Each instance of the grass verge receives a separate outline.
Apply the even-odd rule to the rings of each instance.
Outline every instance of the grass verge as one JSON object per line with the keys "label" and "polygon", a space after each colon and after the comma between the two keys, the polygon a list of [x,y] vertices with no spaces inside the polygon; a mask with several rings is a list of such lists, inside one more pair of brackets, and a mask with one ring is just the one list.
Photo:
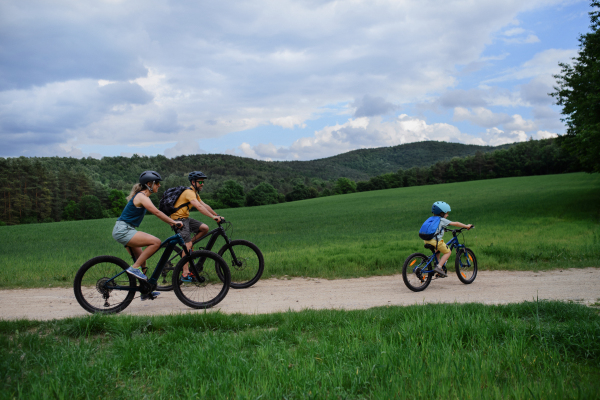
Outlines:
{"label": "grass verge", "polygon": [[377,308],[357,311],[310,310],[266,315],[226,315],[211,313],[153,317],[107,316],[100,315],[57,321],[0,321],[0,398],[238,398],[245,399],[268,398],[489,398],[493,399],[548,398],[595,398],[600,387],[600,317],[597,310],[576,304],[540,301],[509,305],[448,304]]}

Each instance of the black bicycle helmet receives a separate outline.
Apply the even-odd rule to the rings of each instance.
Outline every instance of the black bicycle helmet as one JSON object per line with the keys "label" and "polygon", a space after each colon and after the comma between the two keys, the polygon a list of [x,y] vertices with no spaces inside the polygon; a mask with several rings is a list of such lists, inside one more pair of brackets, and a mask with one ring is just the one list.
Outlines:
{"label": "black bicycle helmet", "polygon": [[140,185],[145,185],[149,182],[153,182],[160,181],[162,180],[161,175],[154,171],[145,171],[140,175],[139,180]]}
{"label": "black bicycle helmet", "polygon": [[204,179],[208,179],[208,178],[203,172],[199,171],[194,171],[190,173],[189,172],[188,178],[190,182],[194,180]]}

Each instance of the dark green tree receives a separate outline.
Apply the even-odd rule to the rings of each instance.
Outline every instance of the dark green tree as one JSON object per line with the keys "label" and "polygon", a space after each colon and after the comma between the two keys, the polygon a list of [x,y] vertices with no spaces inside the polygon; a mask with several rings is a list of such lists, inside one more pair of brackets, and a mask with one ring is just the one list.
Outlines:
{"label": "dark green tree", "polygon": [[562,69],[560,74],[554,76],[557,80],[556,92],[550,94],[556,99],[558,105],[563,106],[562,114],[566,117],[562,119],[567,125],[567,133],[562,145],[578,157],[585,171],[590,172],[600,172],[600,110],[600,0],[592,0],[589,5],[594,9],[589,13],[591,21],[591,32],[579,37],[580,46],[579,56],[573,59],[573,66],[566,63],[558,63]]}
{"label": "dark green tree", "polygon": [[112,216],[116,217],[120,216],[123,210],[127,203],[126,196],[121,190],[112,189],[108,197],[111,206],[109,210]]}
{"label": "dark green tree", "polygon": [[257,206],[271,204],[276,204],[280,202],[279,195],[277,191],[273,186],[266,182],[262,182],[253,189],[248,192],[247,197],[247,206]]}
{"label": "dark green tree", "polygon": [[80,215],[79,210],[78,204],[71,200],[65,207],[62,214],[62,219],[68,221],[70,221],[80,219],[79,216]]}
{"label": "dark green tree", "polygon": [[337,194],[343,194],[352,193],[356,192],[356,186],[357,188],[356,182],[353,181],[347,178],[342,177],[337,180],[334,186],[334,192]]}
{"label": "dark green tree", "polygon": [[243,186],[234,180],[226,180],[223,184],[217,191],[215,194],[216,200],[217,200],[224,205],[231,208],[243,207],[246,201],[246,197]]}
{"label": "dark green tree", "polygon": [[92,195],[83,195],[78,205],[80,215],[78,219],[99,219],[103,218],[103,211],[102,206],[100,200],[96,196]]}
{"label": "dark green tree", "polygon": [[303,184],[304,183],[300,183],[295,185],[292,191],[285,195],[285,200],[289,202],[313,198],[318,197],[318,192],[315,188],[309,187]]}

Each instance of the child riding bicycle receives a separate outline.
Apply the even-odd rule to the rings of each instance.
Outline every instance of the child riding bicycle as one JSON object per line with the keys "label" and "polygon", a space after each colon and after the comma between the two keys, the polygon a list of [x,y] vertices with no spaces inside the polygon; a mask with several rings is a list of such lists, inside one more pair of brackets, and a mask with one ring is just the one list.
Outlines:
{"label": "child riding bicycle", "polygon": [[[433,202],[432,213],[439,218],[439,224],[435,232],[433,239],[428,240],[424,240],[424,243],[432,245],[437,251],[438,266],[433,270],[437,273],[444,277],[447,277],[447,273],[442,268],[448,260],[451,254],[451,251],[446,244],[443,239],[445,232],[445,228],[450,225],[462,228],[471,229],[472,224],[466,225],[460,222],[452,221],[448,220],[447,218],[451,209],[448,204],[442,201]],[[440,260],[441,253],[443,255]]]}

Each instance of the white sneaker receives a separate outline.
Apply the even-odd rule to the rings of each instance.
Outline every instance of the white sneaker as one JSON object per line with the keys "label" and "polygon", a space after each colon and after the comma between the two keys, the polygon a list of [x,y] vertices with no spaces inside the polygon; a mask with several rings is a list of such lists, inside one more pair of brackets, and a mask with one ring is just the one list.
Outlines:
{"label": "white sneaker", "polygon": [[446,271],[445,273],[444,270],[439,266],[438,266],[433,270],[438,274],[439,274],[444,277],[447,277]]}

